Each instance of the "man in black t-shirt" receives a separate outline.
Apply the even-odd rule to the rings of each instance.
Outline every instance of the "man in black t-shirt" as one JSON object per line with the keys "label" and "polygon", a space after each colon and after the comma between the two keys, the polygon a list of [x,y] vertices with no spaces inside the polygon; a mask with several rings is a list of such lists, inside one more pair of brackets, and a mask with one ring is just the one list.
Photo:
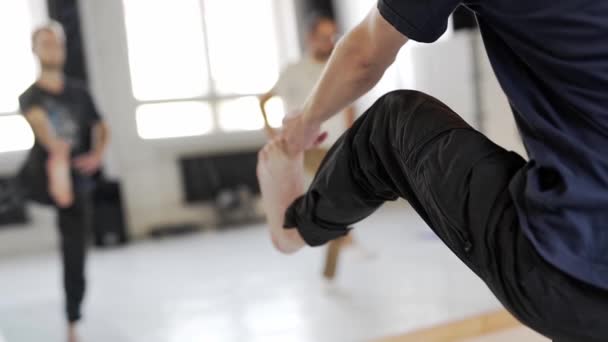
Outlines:
{"label": "man in black t-shirt", "polygon": [[89,197],[94,185],[93,176],[99,170],[108,139],[108,130],[99,115],[89,93],[83,85],[64,76],[63,69],[66,54],[63,30],[58,24],[53,23],[36,30],[32,37],[33,51],[40,61],[41,73],[36,82],[19,97],[21,110],[34,131],[36,141],[19,175],[20,182],[25,190],[27,197],[39,203],[56,206],[58,213],[58,224],[61,237],[61,245],[68,326],[68,340],[72,342],[76,341],[75,325],[81,317],[81,306],[85,290],[85,271],[86,237],[90,224],[90,210]]}
{"label": "man in black t-shirt", "polygon": [[[347,234],[349,226],[372,214],[386,201],[405,198],[443,242],[487,285],[506,308],[525,324],[556,341],[591,342],[608,341],[608,152],[608,2],[583,0],[379,0],[365,20],[339,42],[323,75],[298,116],[285,121],[283,133],[261,151],[258,174],[273,243],[283,253],[294,253],[306,245],[318,246]],[[306,193],[302,185],[300,160],[305,150],[322,142],[321,123],[371,89],[381,78],[408,40],[432,43],[445,32],[450,14],[461,4],[475,13],[493,69],[510,103],[528,153],[529,161],[498,146],[466,123],[446,105],[426,94],[410,90],[394,91],[380,98],[333,147]]]}

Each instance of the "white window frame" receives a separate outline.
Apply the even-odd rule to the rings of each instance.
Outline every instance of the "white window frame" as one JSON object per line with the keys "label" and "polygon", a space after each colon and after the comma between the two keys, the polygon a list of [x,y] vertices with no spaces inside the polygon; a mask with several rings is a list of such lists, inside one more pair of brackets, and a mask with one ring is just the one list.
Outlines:
{"label": "white window frame", "polygon": [[[133,95],[133,99],[136,104],[136,108],[146,105],[178,103],[187,102],[201,102],[206,103],[212,108],[212,124],[213,128],[208,132],[195,135],[196,136],[220,134],[232,134],[246,132],[246,130],[224,130],[220,127],[219,106],[223,101],[240,99],[253,96],[257,97],[263,93],[231,94],[219,94],[216,89],[211,70],[211,63],[209,43],[205,14],[205,4],[203,0],[200,0],[200,5],[204,39],[206,43],[204,47],[208,72],[207,77],[207,81],[209,85],[209,90],[207,94],[200,96],[154,100],[139,100]],[[297,59],[301,56],[301,51],[299,46],[297,25],[295,0],[272,0],[275,16],[276,34],[275,38],[278,44],[279,52],[278,60],[280,65],[277,66],[279,73],[286,64]],[[150,137],[145,138],[140,136],[144,140],[166,139],[167,137],[160,136],[156,138]],[[169,138],[186,138],[194,136],[185,134],[182,136],[172,136]],[[133,76],[129,73],[129,80]],[[132,81],[131,83],[131,89],[133,94]],[[127,34],[125,25],[125,35]]]}

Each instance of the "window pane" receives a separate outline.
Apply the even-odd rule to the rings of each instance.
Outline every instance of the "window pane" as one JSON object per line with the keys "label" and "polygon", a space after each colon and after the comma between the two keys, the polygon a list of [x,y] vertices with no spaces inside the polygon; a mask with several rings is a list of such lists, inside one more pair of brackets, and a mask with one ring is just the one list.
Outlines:
{"label": "window pane", "polygon": [[234,100],[222,101],[218,106],[219,125],[222,130],[227,131],[233,131],[256,130],[262,129],[264,125],[263,117],[259,108],[259,100],[255,97],[245,97]]}
{"label": "window pane", "polygon": [[141,101],[151,100],[188,98],[205,95],[208,91],[208,77],[202,19],[199,0],[123,0],[124,5],[132,86],[135,98]]}
{"label": "window pane", "polygon": [[136,116],[138,135],[143,139],[156,139],[182,137],[202,135],[210,132],[213,128],[213,120],[211,107],[207,103],[197,102],[177,102],[175,103],[167,103],[143,105],[139,106],[136,112]]}
{"label": "window pane", "polygon": [[0,152],[9,152],[27,150],[32,148],[35,140],[34,135],[29,125],[23,116],[19,115],[8,115],[6,116],[0,116]]}
{"label": "window pane", "polygon": [[216,89],[220,93],[253,94],[262,93],[271,88],[278,78],[279,66],[278,34],[277,33],[273,0],[204,0],[204,7],[209,43],[211,70]]}
{"label": "window pane", "polygon": [[0,1],[0,45],[2,48],[0,68],[0,113],[13,113],[17,111],[18,107],[18,96],[30,85],[34,82],[36,75],[37,65],[31,52],[30,36],[32,17],[27,1]]}
{"label": "window pane", "polygon": [[283,100],[279,96],[275,96],[266,103],[266,110],[268,117],[269,124],[274,128],[278,128],[282,126],[282,122],[285,114],[285,108]]}

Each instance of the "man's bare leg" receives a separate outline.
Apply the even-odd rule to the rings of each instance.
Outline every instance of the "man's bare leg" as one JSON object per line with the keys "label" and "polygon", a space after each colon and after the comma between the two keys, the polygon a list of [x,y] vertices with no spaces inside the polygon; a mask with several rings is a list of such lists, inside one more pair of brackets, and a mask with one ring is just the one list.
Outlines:
{"label": "man's bare leg", "polygon": [[284,219],[287,209],[295,199],[304,194],[304,186],[303,153],[294,157],[288,156],[285,151],[285,144],[283,140],[275,139],[270,142],[260,151],[257,172],[261,190],[264,209],[266,213],[273,243],[277,249],[286,254],[295,253],[306,244],[296,229],[283,229]]}

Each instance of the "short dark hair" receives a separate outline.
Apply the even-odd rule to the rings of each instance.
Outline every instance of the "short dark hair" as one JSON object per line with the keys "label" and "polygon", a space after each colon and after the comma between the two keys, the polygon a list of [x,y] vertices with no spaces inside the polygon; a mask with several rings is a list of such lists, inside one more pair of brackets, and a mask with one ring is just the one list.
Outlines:
{"label": "short dark hair", "polygon": [[45,24],[38,27],[32,32],[31,38],[32,48],[35,46],[36,40],[41,33],[46,32],[50,32],[56,34],[60,39],[65,40],[65,32],[62,25],[58,21],[51,20]]}
{"label": "short dark hair", "polygon": [[326,13],[322,12],[314,11],[307,16],[305,23],[306,34],[312,34],[316,32],[320,24],[324,21],[328,21],[335,22],[334,17]]}

